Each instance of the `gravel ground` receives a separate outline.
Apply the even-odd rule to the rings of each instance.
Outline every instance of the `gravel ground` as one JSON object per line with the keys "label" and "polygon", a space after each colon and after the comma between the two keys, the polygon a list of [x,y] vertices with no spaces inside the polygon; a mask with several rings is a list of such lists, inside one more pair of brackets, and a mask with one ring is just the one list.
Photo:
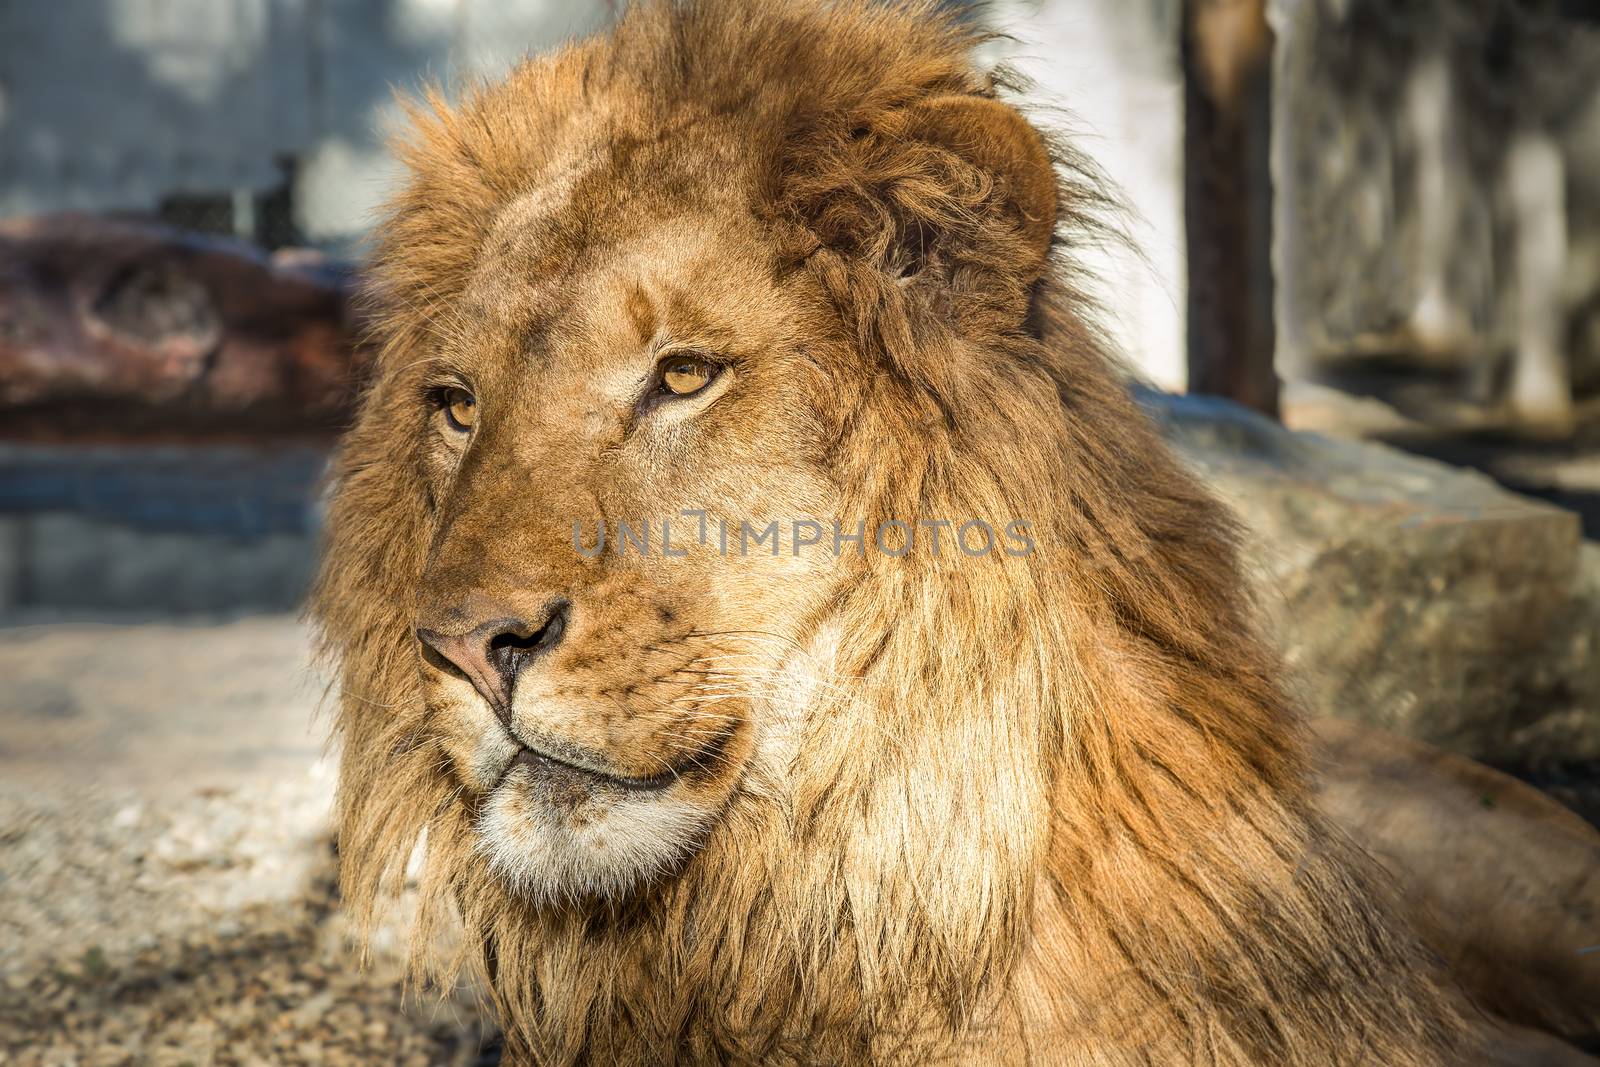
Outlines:
{"label": "gravel ground", "polygon": [[293,780],[252,782],[154,803],[128,793],[75,799],[0,794],[0,861],[6,905],[0,928],[0,971],[7,989],[0,1015],[0,1062],[37,1067],[78,1065],[369,1064],[469,1064],[477,1062],[484,1035],[469,990],[403,989],[400,929],[381,930],[366,968],[359,966],[336,895],[333,846],[325,827],[329,772],[317,768]]}
{"label": "gravel ground", "polygon": [[305,632],[290,618],[262,618],[200,626],[64,624],[0,630],[0,674],[10,681],[0,703],[0,1064],[36,1067],[79,1065],[481,1064],[491,1044],[471,990],[407,989],[402,973],[403,919],[379,930],[363,968],[337,900],[334,851],[327,816],[334,780],[311,720],[318,686],[305,666]]}

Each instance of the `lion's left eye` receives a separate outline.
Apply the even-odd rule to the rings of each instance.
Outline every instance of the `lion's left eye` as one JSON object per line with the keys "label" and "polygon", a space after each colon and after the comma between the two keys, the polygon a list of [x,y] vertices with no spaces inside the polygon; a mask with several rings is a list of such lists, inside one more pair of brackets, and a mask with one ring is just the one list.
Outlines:
{"label": "lion's left eye", "polygon": [[476,401],[473,395],[460,388],[450,388],[443,391],[440,397],[440,405],[447,423],[452,430],[461,433],[471,432],[476,420]]}
{"label": "lion's left eye", "polygon": [[662,360],[657,368],[662,388],[665,393],[678,397],[690,396],[702,390],[715,379],[720,368],[704,359],[690,355],[674,355]]}

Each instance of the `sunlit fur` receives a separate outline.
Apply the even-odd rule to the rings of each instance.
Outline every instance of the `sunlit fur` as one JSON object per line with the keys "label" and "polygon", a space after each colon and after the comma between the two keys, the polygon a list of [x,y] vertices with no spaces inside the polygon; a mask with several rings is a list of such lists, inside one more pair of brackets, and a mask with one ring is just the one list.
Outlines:
{"label": "sunlit fur", "polygon": [[[411,176],[379,233],[374,292],[383,356],[358,422],[340,451],[316,612],[341,681],[340,859],[347,905],[368,916],[395,890],[417,839],[427,831],[417,944],[459,918],[500,1013],[513,1063],[1414,1064],[1463,1062],[1451,1009],[1374,873],[1310,805],[1301,736],[1274,659],[1251,629],[1230,520],[1170,455],[1128,395],[1073,284],[1072,259],[1100,199],[1066,151],[1035,167],[1018,119],[995,118],[995,138],[941,140],[905,119],[919,101],[997,92],[970,62],[974,34],[923,6],[713,0],[633,9],[615,32],[521,66],[506,82],[415,108],[404,154]],[[718,694],[741,742],[684,805],[628,808],[671,844],[654,855],[638,840],[604,861],[508,780],[489,792],[472,785],[497,726],[420,662],[412,612],[439,582],[474,583],[470,553],[439,577],[464,523],[486,553],[593,492],[639,492],[650,510],[672,502],[662,484],[712,487],[741,509],[774,495],[852,517],[1030,519],[1040,548],[1030,558],[854,554],[805,569],[740,571],[717,559],[638,573],[640,583],[690,582],[681,605],[764,639],[718,650],[716,682],[682,688],[659,707],[699,707]],[[597,408],[568,424],[552,413],[597,384],[561,378],[561,352],[613,359],[594,332],[629,313],[605,300],[596,270],[651,276],[683,263],[687,303],[718,321],[729,346],[761,337],[727,396],[700,414],[648,425],[651,478],[628,490],[584,480],[585,464],[624,462],[633,437],[588,454],[585,435],[613,433]],[[480,399],[478,438],[462,460],[443,461],[418,395],[430,366],[451,359],[524,386]],[[493,322],[537,285],[566,329],[539,355]],[[565,545],[494,557],[587,582]],[[495,266],[535,216],[545,243],[524,270]],[[1059,221],[1048,263],[1028,218],[1043,203]],[[619,585],[577,609],[622,612],[633,584]],[[624,663],[637,649],[622,614],[607,647]]]}
{"label": "sunlit fur", "polygon": [[514,892],[544,903],[565,904],[592,898],[613,896],[644,878],[667,874],[703,836],[707,820],[701,808],[668,799],[610,810],[596,820],[602,825],[573,829],[558,823],[544,807],[514,792],[498,791],[487,800],[478,818],[479,851]]}

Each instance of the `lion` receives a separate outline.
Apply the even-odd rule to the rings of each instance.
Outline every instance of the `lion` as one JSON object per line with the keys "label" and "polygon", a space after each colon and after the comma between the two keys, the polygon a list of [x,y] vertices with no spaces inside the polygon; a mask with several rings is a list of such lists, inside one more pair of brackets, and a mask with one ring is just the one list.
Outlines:
{"label": "lion", "polygon": [[339,678],[338,846],[346,905],[368,920],[412,872],[420,886],[414,937],[420,953],[458,923],[462,950],[430,963],[446,980],[470,969],[492,997],[513,1063],[1446,1064],[1477,1055],[1461,997],[1404,916],[1384,875],[1317,807],[1305,734],[1244,594],[1233,521],[1169,453],[1130,397],[1071,264],[1107,202],[1086,162],[1042,136],[971,58],[980,35],[930,2],[684,0],[636,6],[608,33],[527,63],[451,106],[436,92],[411,107],[407,181],[378,232],[371,278],[380,356],[357,420],[338,451],[315,612]]}

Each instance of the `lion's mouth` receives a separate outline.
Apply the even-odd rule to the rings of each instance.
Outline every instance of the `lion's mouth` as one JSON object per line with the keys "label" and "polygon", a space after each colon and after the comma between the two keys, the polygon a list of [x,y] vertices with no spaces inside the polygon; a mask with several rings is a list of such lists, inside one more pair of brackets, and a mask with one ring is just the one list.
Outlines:
{"label": "lion's mouth", "polygon": [[526,767],[537,777],[557,777],[581,781],[591,785],[604,785],[635,792],[661,791],[680,779],[680,773],[671,769],[650,777],[631,777],[597,769],[568,759],[560,758],[524,745],[513,759],[506,773],[519,766]]}
{"label": "lion's mouth", "polygon": [[660,761],[664,768],[660,773],[647,776],[632,776],[621,773],[580,752],[549,745],[533,746],[520,738],[512,736],[519,749],[501,776],[502,783],[516,767],[526,767],[535,780],[589,788],[604,787],[634,793],[660,792],[678,784],[686,778],[703,775],[724,759],[727,746],[739,724],[731,723],[698,750],[675,762]]}

